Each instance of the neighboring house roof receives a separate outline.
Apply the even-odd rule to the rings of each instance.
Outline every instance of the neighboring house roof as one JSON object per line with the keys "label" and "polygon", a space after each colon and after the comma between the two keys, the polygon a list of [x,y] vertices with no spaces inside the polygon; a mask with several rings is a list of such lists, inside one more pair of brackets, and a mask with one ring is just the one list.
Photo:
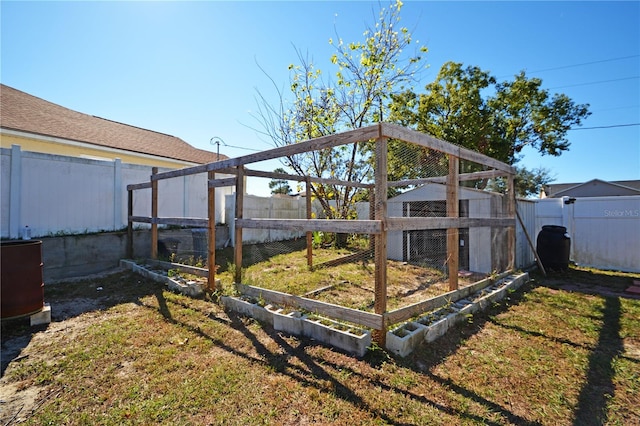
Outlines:
{"label": "neighboring house roof", "polygon": [[584,183],[550,184],[544,186],[543,191],[542,198],[559,198],[564,196],[585,197],[610,196],[640,195],[640,180],[610,181],[605,181],[598,179],[594,179]]}
{"label": "neighboring house roof", "polygon": [[[0,128],[53,137],[115,149],[201,164],[218,161],[217,154],[209,151],[198,149],[177,137],[125,124],[78,112],[47,101],[2,84],[0,88]],[[220,159],[226,159],[228,156],[220,155]]]}

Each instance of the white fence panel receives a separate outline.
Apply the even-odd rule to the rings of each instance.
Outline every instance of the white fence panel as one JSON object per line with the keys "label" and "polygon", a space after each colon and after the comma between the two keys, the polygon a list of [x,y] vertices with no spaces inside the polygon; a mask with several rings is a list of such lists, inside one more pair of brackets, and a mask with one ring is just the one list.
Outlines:
{"label": "white fence panel", "polygon": [[[517,209],[524,225],[524,229],[517,218],[516,221],[516,268],[525,268],[530,266],[535,263],[535,257],[534,250],[536,242],[536,202],[532,200],[519,199],[517,202]],[[525,233],[525,229],[531,239],[534,249],[530,246]]]}
{"label": "white fence panel", "polygon": [[[29,226],[33,238],[50,235],[119,230],[127,227],[127,185],[149,181],[152,171],[150,166],[123,164],[120,160],[104,161],[22,151],[17,144],[10,149],[2,148],[0,152],[0,196],[1,238],[19,238],[25,226]],[[159,181],[159,216],[172,217],[190,217],[207,218],[207,174]],[[151,216],[151,189],[134,190],[133,216]],[[216,188],[216,223],[224,223],[224,195],[232,193],[232,188]],[[149,225],[136,224],[137,228]]]}
{"label": "white fence panel", "polygon": [[640,196],[624,196],[620,197],[601,197],[577,198],[573,204],[567,205],[572,213],[569,217],[569,226],[571,230],[572,258],[576,263],[604,269],[616,269],[633,272],[640,272]]}

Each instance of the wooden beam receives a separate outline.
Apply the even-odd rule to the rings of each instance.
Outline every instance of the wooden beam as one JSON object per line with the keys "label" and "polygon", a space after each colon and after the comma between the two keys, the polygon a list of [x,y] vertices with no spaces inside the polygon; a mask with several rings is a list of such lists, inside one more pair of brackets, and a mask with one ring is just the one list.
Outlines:
{"label": "wooden beam", "polygon": [[357,129],[341,133],[324,136],[294,144],[284,146],[244,156],[214,162],[203,165],[160,173],[153,178],[158,180],[212,171],[220,172],[225,169],[263,161],[285,157],[312,151],[325,149],[347,144],[371,140],[378,138],[380,130],[378,124],[366,127]]}
{"label": "wooden beam", "polygon": [[[224,187],[228,187],[235,186],[236,182],[236,177],[231,177],[233,178],[228,178],[220,179],[210,178],[208,182],[208,187],[211,188]],[[212,176],[216,176],[214,172],[209,172],[211,177]]]}
{"label": "wooden beam", "polygon": [[[459,218],[459,199],[458,194],[459,182],[458,178],[459,170],[459,158],[449,154],[449,172],[447,178],[447,183],[446,194],[447,192],[446,209],[447,217]],[[447,229],[447,255],[449,279],[449,290],[458,290],[459,249],[459,231],[457,227],[451,227]]]}
{"label": "wooden beam", "polygon": [[157,217],[155,218],[143,216],[131,216],[129,219],[133,222],[155,224],[188,227],[197,227],[204,228],[208,227],[208,219],[204,218],[192,218],[170,217]]}
{"label": "wooden beam", "polygon": [[304,176],[282,173],[269,172],[254,170],[247,170],[245,172],[245,176],[261,177],[266,178],[275,179],[292,180],[301,182],[309,180],[310,182],[323,184],[353,187],[360,188],[369,188],[375,186],[372,184],[353,181],[346,181],[334,179],[330,179],[318,177]]}
{"label": "wooden beam", "polygon": [[343,233],[378,234],[381,232],[382,226],[381,222],[377,220],[372,220],[322,219],[236,219],[236,225],[243,228],[260,229],[285,230],[305,232],[310,231],[315,231]]}
{"label": "wooden beam", "polygon": [[453,144],[436,138],[430,135],[423,133],[391,123],[381,123],[381,135],[387,137],[404,141],[455,156],[455,157],[471,161],[503,171],[509,174],[515,174],[515,169],[511,166],[485,155]]}
{"label": "wooden beam", "polygon": [[127,185],[127,190],[131,191],[136,190],[143,189],[147,189],[152,188],[152,183],[150,182],[142,182],[144,183],[132,184]]}
{"label": "wooden beam", "polygon": [[[208,269],[207,286],[209,291],[214,291],[216,288],[216,265],[215,261],[216,221],[215,212],[216,208],[215,195],[216,186],[212,186],[211,183],[216,181],[214,172],[208,172],[208,186],[207,190],[208,212],[208,234],[207,265]],[[236,179],[230,179],[234,181]]]}
{"label": "wooden beam", "polygon": [[[432,177],[417,179],[411,179],[400,181],[396,181],[388,182],[388,186],[396,187],[403,186],[416,186],[431,183],[435,183],[446,184],[447,176],[438,176],[436,177]],[[458,179],[460,181],[465,181],[494,178],[509,175],[505,172],[500,170],[490,170],[488,171],[482,171],[470,173],[459,174]]]}
{"label": "wooden beam", "polygon": [[[152,167],[151,184],[151,188],[152,192],[151,201],[151,216],[152,220],[157,219],[158,213],[158,184],[157,180],[153,180],[154,175],[158,174],[158,167]],[[152,221],[151,224],[151,259],[157,259],[158,251],[158,229],[157,224]]]}
{"label": "wooden beam", "polygon": [[[505,194],[507,205],[506,213],[509,218],[514,218],[516,213],[515,175],[510,175],[507,180],[507,193]],[[515,240],[516,236],[515,223],[513,225],[507,228],[507,241],[508,259],[507,270],[512,270],[515,266],[515,258],[516,244]]]}
{"label": "wooden beam", "polygon": [[242,260],[243,262],[242,253],[243,244],[242,240],[243,236],[242,230],[243,228],[242,221],[243,215],[244,185],[244,170],[243,166],[237,166],[236,186],[235,209],[235,241],[234,254],[235,270],[234,279],[236,283],[242,283]]}
{"label": "wooden beam", "polygon": [[436,229],[459,228],[488,227],[507,227],[515,225],[515,220],[508,218],[470,218],[464,217],[460,218],[438,217],[402,217],[390,217],[387,221],[387,231],[404,231],[419,230]]}
{"label": "wooden beam", "polygon": [[301,309],[331,318],[345,321],[378,330],[383,328],[382,315],[362,311],[333,304],[319,301],[289,294],[241,284],[236,284],[236,287],[241,294],[256,298],[260,298],[277,305],[289,306]]}
{"label": "wooden beam", "polygon": [[133,213],[133,190],[128,189],[127,192],[128,199],[127,204],[127,246],[126,250],[128,259],[133,259],[133,252],[134,254],[133,245],[133,223],[132,219]]}
{"label": "wooden beam", "polygon": [[[383,320],[382,329],[374,332],[373,337],[377,344],[382,347],[386,347],[386,330],[387,326],[384,322],[385,316],[387,309],[387,232],[386,227],[387,211],[388,151],[388,138],[380,138],[376,140],[375,153],[375,219],[381,226],[380,232],[374,234],[375,243],[374,255],[375,265],[374,312],[382,316]],[[373,234],[375,232],[368,232],[366,233]]]}
{"label": "wooden beam", "polygon": [[387,315],[389,324],[396,324],[437,309],[446,305],[457,301],[477,292],[493,284],[511,273],[511,270],[492,278],[487,278],[479,281],[469,286],[458,289],[433,298],[418,302],[414,304],[391,311]]}
{"label": "wooden beam", "polygon": [[[313,234],[310,230],[306,232],[307,263],[309,270],[313,269]],[[312,219],[312,202],[311,198],[312,194],[311,187],[311,182],[309,178],[307,178],[305,187],[306,203],[306,219]]]}

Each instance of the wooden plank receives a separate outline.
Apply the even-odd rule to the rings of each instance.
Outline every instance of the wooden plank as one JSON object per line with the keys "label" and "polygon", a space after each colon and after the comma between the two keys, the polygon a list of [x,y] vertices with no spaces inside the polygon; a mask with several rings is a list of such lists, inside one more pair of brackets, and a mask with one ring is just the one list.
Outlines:
{"label": "wooden plank", "polygon": [[127,185],[127,190],[130,191],[142,189],[148,189],[152,187],[152,183],[150,182],[142,182],[144,183],[132,184]]}
{"label": "wooden plank", "polygon": [[382,328],[378,331],[374,332],[372,337],[380,347],[386,347],[386,332],[387,325],[384,323],[386,319],[384,315],[387,310],[387,232],[386,226],[388,189],[387,185],[388,177],[388,138],[380,138],[376,141],[375,152],[375,191],[376,195],[375,210],[375,218],[377,222],[381,224],[381,231],[374,236],[375,241],[374,256],[375,268],[374,272],[375,276],[374,293],[375,297],[374,302],[374,312],[382,316],[383,320]]}
{"label": "wooden plank", "polygon": [[402,231],[419,230],[436,229],[459,228],[488,227],[507,227],[515,225],[515,220],[510,218],[469,218],[465,217],[459,218],[437,217],[432,218],[420,217],[391,217],[387,219],[387,231]]}
{"label": "wooden plank", "polygon": [[444,294],[439,296],[388,312],[387,315],[389,325],[396,324],[437,309],[467,297],[489,286],[510,274],[513,271],[507,271],[493,278],[486,278],[470,285]]}
{"label": "wooden plank", "polygon": [[242,284],[236,284],[237,289],[241,294],[256,298],[263,299],[273,304],[294,307],[334,319],[341,320],[378,330],[382,330],[382,315],[362,311],[337,305],[280,292]]}
{"label": "wooden plank", "polygon": [[[516,211],[515,177],[513,175],[508,177],[507,182],[507,191],[505,195],[507,204],[506,214],[510,218],[514,218]],[[507,227],[507,240],[508,260],[507,269],[511,271],[515,266],[516,237],[515,220],[513,226]]]}
{"label": "wooden plank", "polygon": [[243,244],[242,240],[243,236],[242,229],[242,225],[238,225],[238,220],[242,221],[243,215],[244,185],[244,168],[241,166],[237,167],[235,207],[235,230],[234,235],[235,242],[234,253],[235,271],[234,282],[241,283],[242,271],[242,260],[243,262],[242,251]]}
{"label": "wooden plank", "polygon": [[132,222],[143,223],[167,225],[187,227],[193,227],[206,228],[208,225],[208,219],[198,218],[167,217],[162,217],[154,218],[143,216],[131,216],[129,218]]}
{"label": "wooden plank", "polygon": [[146,263],[165,269],[178,269],[179,271],[205,278],[207,278],[209,273],[207,268],[202,268],[184,264],[173,262],[169,262],[157,260],[149,259]]}
{"label": "wooden plank", "polygon": [[[216,208],[215,197],[215,192],[216,186],[212,186],[211,183],[216,181],[214,172],[209,172],[208,175],[207,203],[208,215],[208,240],[207,259],[208,275],[207,286],[209,291],[212,291],[216,289],[215,279],[216,275],[215,250],[216,232],[216,223],[215,212]],[[235,178],[232,178],[233,183],[235,186]],[[222,181],[227,179],[217,180]]]}
{"label": "wooden plank", "polygon": [[[459,218],[459,202],[458,191],[459,183],[458,179],[459,169],[459,159],[453,155],[449,155],[448,171],[446,192],[447,196],[446,203],[446,209],[447,217]],[[447,228],[447,258],[449,278],[449,290],[458,290],[459,249],[459,230],[455,227]]]}
{"label": "wooden plank", "polygon": [[[154,181],[152,177],[158,173],[158,167],[153,167],[152,170],[151,181],[152,179],[151,186],[152,193],[151,200],[151,218],[156,219],[158,215],[158,183],[155,179]],[[158,231],[157,222],[152,220],[151,225],[151,259],[157,259],[158,251]]]}
{"label": "wooden plank", "polygon": [[[235,186],[236,182],[236,177],[231,177],[233,178],[215,179],[209,179],[208,183],[208,187],[210,188],[225,187]],[[214,176],[216,174],[212,172],[211,172]]]}
{"label": "wooden plank", "polygon": [[[396,187],[403,186],[416,186],[431,183],[437,183],[446,184],[447,176],[439,176],[437,177],[432,177],[417,179],[410,179],[402,181],[396,181],[388,182],[388,186]],[[460,181],[466,181],[483,179],[494,178],[509,175],[505,172],[500,170],[490,170],[488,171],[483,171],[459,174],[457,179]]]}
{"label": "wooden plank", "polygon": [[436,138],[430,135],[423,133],[391,123],[381,123],[381,132],[382,136],[400,140],[422,146],[432,149],[483,165],[506,172],[508,174],[515,174],[515,168],[488,156],[476,152]]}
{"label": "wooden plank", "polygon": [[133,245],[133,222],[131,218],[133,214],[133,190],[128,190],[127,212],[127,244],[126,251],[128,259],[133,259],[133,252],[134,254]]}
{"label": "wooden plank", "polygon": [[[306,234],[307,263],[309,269],[313,269],[313,236],[312,231],[307,231]],[[305,193],[306,197],[306,219],[312,219],[312,201],[311,199],[312,195],[311,186],[311,182],[309,178],[307,178],[306,181]]]}
{"label": "wooden plank", "polygon": [[161,173],[153,177],[154,180],[159,180],[201,173],[211,171],[219,172],[225,169],[263,161],[285,157],[312,151],[325,149],[347,144],[371,140],[378,138],[380,130],[378,124],[366,127],[357,129],[341,133],[329,135],[256,153],[197,166]]}
{"label": "wooden plank", "polygon": [[256,229],[263,229],[286,230],[306,232],[309,231],[317,231],[343,233],[380,234],[382,227],[381,221],[375,220],[357,220],[335,219],[259,219],[236,219],[235,223],[236,227]]}
{"label": "wooden plank", "polygon": [[335,185],[362,188],[368,188],[373,187],[373,184],[364,183],[353,181],[347,181],[317,177],[295,175],[291,174],[270,172],[255,170],[247,170],[244,171],[246,176],[262,177],[266,178],[275,179],[292,180],[301,182],[309,180],[310,182],[331,185]]}

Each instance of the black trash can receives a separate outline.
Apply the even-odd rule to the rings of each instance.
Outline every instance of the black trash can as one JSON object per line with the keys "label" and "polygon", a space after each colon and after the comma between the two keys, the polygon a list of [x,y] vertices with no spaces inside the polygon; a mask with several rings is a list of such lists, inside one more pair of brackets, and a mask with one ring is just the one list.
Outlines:
{"label": "black trash can", "polygon": [[570,253],[570,244],[571,240],[567,233],[566,227],[555,225],[544,225],[539,233],[537,237],[537,253],[546,271],[548,270],[564,271],[568,269]]}

